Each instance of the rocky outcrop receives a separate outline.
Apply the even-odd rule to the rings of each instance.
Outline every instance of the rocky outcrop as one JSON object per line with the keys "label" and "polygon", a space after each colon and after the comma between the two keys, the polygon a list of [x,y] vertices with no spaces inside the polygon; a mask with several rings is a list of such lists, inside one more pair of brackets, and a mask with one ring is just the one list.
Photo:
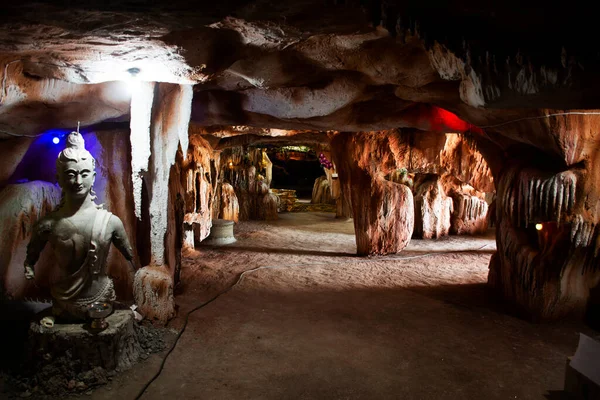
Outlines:
{"label": "rocky outcrop", "polygon": [[164,325],[175,316],[175,303],[173,295],[173,279],[169,271],[162,266],[148,266],[136,271],[133,288],[134,298],[137,305],[139,313],[148,319]]}
{"label": "rocky outcrop", "polygon": [[[8,185],[0,191],[0,247],[0,275],[3,284],[0,290],[7,298],[22,298],[26,296],[39,296],[34,287],[25,280],[24,271],[24,263],[26,255],[26,248],[36,221],[58,206],[61,195],[60,187],[48,182],[37,181],[20,184]],[[54,264],[52,252],[43,252],[41,257],[36,266],[36,280],[40,286],[45,287],[52,278],[56,276],[56,271],[52,268]]]}
{"label": "rocky outcrop", "polygon": [[[342,189],[345,195],[351,198],[357,248],[357,254],[362,255],[399,253],[408,243],[412,235],[414,226],[414,214],[413,197],[410,189],[405,185],[386,180],[381,173],[381,169],[373,166],[379,163],[384,167],[391,154],[390,148],[380,147],[381,143],[375,136],[371,135],[340,133],[334,137],[331,143],[332,154],[338,169]],[[370,151],[379,148],[377,153]]]}
{"label": "rocky outcrop", "polygon": [[[597,187],[597,148],[593,138],[586,133],[590,128],[599,126],[598,115],[560,115],[539,121],[520,122],[522,128],[531,125],[535,126],[538,135],[545,131],[556,139],[552,144],[540,140],[539,147],[547,147],[543,153],[527,144],[515,145],[506,154],[506,160],[495,160],[491,168],[499,170],[496,174],[497,190],[495,209],[495,217],[498,252],[494,254],[490,263],[489,284],[508,302],[514,305],[522,314],[535,319],[553,319],[569,314],[584,314],[591,298],[591,294],[600,282],[600,271],[598,267],[599,244],[597,227],[599,219],[598,202],[600,198]],[[491,154],[488,159],[494,160]]]}
{"label": "rocky outcrop", "polygon": [[210,143],[198,135],[193,135],[190,140],[190,144],[186,160],[181,161],[184,179],[182,184],[185,189],[185,212],[184,221],[193,232],[194,240],[199,242],[205,239],[210,233],[212,218],[218,218],[222,208],[222,197],[221,188],[219,184],[220,176],[219,164],[220,156],[218,152],[214,151]]}
{"label": "rocky outcrop", "polygon": [[415,217],[413,237],[423,239],[430,239],[448,235],[450,228],[451,215],[453,211],[452,199],[445,195],[443,186],[438,175],[426,175],[416,181],[413,192],[414,194],[414,203]]}
{"label": "rocky outcrop", "polygon": [[272,165],[263,150],[257,149],[246,151],[242,148],[233,148],[224,151],[221,157],[221,175],[225,181],[233,187],[239,203],[239,220],[270,220],[277,219],[277,209],[280,203],[278,198],[275,194],[270,193],[269,184],[265,176],[271,175],[270,170]]}
{"label": "rocky outcrop", "polygon": [[329,181],[326,176],[321,176],[315,180],[312,194],[311,203],[316,204],[334,204],[335,200],[332,195],[331,187]]}
{"label": "rocky outcrop", "polygon": [[221,204],[220,219],[229,220],[236,222],[238,222],[239,212],[239,204],[233,188],[229,183],[223,183],[221,187]]}
{"label": "rocky outcrop", "polygon": [[452,190],[451,197],[453,202],[454,212],[451,218],[451,226],[450,233],[460,235],[473,235],[482,234],[486,232],[488,228],[488,205],[485,200],[477,196]]}

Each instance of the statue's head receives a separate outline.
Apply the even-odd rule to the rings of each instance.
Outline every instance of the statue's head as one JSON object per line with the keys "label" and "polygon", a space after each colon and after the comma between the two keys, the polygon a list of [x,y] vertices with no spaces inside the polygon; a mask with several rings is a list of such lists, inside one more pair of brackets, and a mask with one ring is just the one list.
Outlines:
{"label": "statue's head", "polygon": [[85,148],[85,143],[83,138],[79,132],[72,132],[68,135],[65,149],[59,153],[56,163],[58,182],[63,192],[64,196],[71,197],[76,199],[85,197],[91,192],[95,179],[95,161],[91,154]]}

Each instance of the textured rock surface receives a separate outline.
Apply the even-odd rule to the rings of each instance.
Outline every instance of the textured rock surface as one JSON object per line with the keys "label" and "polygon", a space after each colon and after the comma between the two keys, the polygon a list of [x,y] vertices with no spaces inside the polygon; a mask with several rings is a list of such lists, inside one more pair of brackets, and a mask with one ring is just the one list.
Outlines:
{"label": "textured rock surface", "polygon": [[77,364],[82,370],[89,370],[99,367],[105,370],[126,369],[131,367],[138,359],[141,349],[136,337],[133,314],[130,310],[115,310],[112,314],[105,318],[108,328],[98,333],[92,332],[86,324],[56,324],[51,328],[47,328],[40,325],[39,320],[32,322],[29,331],[31,349],[30,354],[33,359],[39,361],[49,361],[62,356],[66,353],[70,355],[73,363]]}
{"label": "textured rock surface", "polygon": [[224,151],[221,156],[221,177],[233,187],[239,204],[239,220],[253,219],[258,220],[270,220],[277,219],[277,211],[280,201],[276,195],[270,192],[269,185],[271,181],[266,178],[270,176],[272,165],[264,152],[260,149],[254,149],[246,150],[241,147],[234,147]]}
{"label": "textured rock surface", "polygon": [[238,223],[239,211],[239,204],[233,188],[230,184],[224,183],[221,187],[221,206],[220,217],[225,220],[230,220]]}
{"label": "textured rock surface", "polygon": [[[60,188],[48,182],[37,181],[20,184],[8,185],[0,191],[0,238],[2,238],[0,246],[0,272],[3,284],[1,291],[10,298],[21,298],[25,296],[38,296],[42,294],[36,291],[25,279],[23,267],[26,255],[26,249],[35,222],[55,208],[60,203]],[[36,267],[36,280],[41,286],[45,286],[56,274],[53,268],[53,253],[45,251],[42,255]]]}
{"label": "textured rock surface", "polygon": [[428,175],[419,182],[415,182],[414,195],[414,207],[415,213],[413,238],[430,239],[448,235],[450,228],[451,214],[453,211],[452,199],[446,196],[438,175]]}
{"label": "textured rock surface", "polygon": [[[151,262],[156,265],[163,265],[168,261],[171,269],[176,268],[172,260],[165,260],[165,237],[169,226],[169,222],[174,220],[174,209],[176,194],[184,195],[180,191],[168,185],[171,175],[171,168],[175,163],[178,146],[181,140],[180,132],[188,132],[190,94],[191,88],[181,85],[159,84],[153,108],[150,130],[150,137],[151,151],[149,165],[149,172],[145,177],[148,184],[150,221]],[[174,243],[170,243],[170,248],[174,248]],[[174,179],[174,181],[181,181],[181,179]],[[182,229],[181,226],[174,229]]]}
{"label": "textured rock surface", "polygon": [[[341,133],[334,137],[331,144],[332,154],[339,171],[339,177],[344,193],[351,199],[357,247],[357,253],[361,255],[399,253],[408,243],[412,235],[414,226],[414,212],[413,197],[411,191],[407,186],[383,179],[379,169],[371,161],[372,154],[368,152],[369,146],[373,146],[373,137],[366,135]],[[389,155],[389,149],[381,148],[374,161],[383,163]]]}
{"label": "textured rock surface", "polygon": [[173,294],[173,279],[168,269],[162,266],[148,266],[138,270],[135,275],[134,286],[134,297],[135,301],[138,306],[138,311],[146,318],[160,324],[164,324],[175,315],[175,304]]}
{"label": "textured rock surface", "polygon": [[335,203],[335,199],[333,197],[331,188],[330,183],[327,176],[321,176],[315,180],[312,194],[311,203],[316,204],[331,204]]}
{"label": "textured rock surface", "polygon": [[[527,139],[531,144],[524,143],[507,149],[504,160],[495,159],[484,152],[485,156],[494,162],[489,165],[497,172],[497,192],[495,209],[498,250],[490,262],[489,284],[526,315],[538,318],[556,318],[572,312],[580,314],[584,313],[592,292],[600,280],[598,266],[598,219],[597,160],[598,154],[594,136],[588,134],[600,123],[597,115],[561,115],[545,119],[519,122],[509,130],[516,135],[518,130],[533,130],[537,134]],[[543,140],[543,133],[553,138],[553,144]]]}
{"label": "textured rock surface", "polygon": [[[533,314],[540,314],[540,306],[524,298],[528,296],[545,304],[543,315],[557,315],[569,309],[582,309],[598,281],[596,246],[598,239],[597,110],[600,106],[597,52],[581,38],[594,37],[594,14],[581,7],[550,7],[540,2],[524,5],[513,2],[496,3],[368,1],[327,2],[304,0],[292,4],[264,1],[188,4],[184,2],[133,2],[86,0],[79,7],[69,2],[24,2],[3,3],[0,18],[0,137],[40,134],[45,129],[102,123],[126,123],[136,116],[124,81],[160,82],[153,105],[167,112],[174,96],[192,97],[179,115],[190,115],[194,126],[206,134],[206,140],[224,147],[245,146],[266,136],[279,140],[301,135],[323,143],[323,136],[341,132],[370,132],[372,143],[353,156],[376,186],[394,169],[405,168],[411,172],[448,174],[484,193],[492,192],[494,183],[504,191],[495,204],[500,251],[491,264],[490,281],[501,293]],[[181,188],[165,188],[169,179],[186,180],[186,171],[170,171],[179,143],[186,158],[185,118],[157,120],[153,115],[152,134],[169,131],[168,149],[155,143],[154,153],[165,152],[160,178],[150,164],[145,188],[137,179],[136,200],[143,218],[135,233],[152,228],[152,238],[138,238],[140,254],[151,245],[157,264],[167,264],[175,276],[179,233],[175,229],[167,239],[168,255],[161,251],[169,221],[177,221],[177,210],[164,205],[187,195]],[[252,200],[266,188],[258,184],[239,190],[235,182],[230,182],[236,190],[242,219],[270,209],[269,196]],[[528,232],[532,223],[551,223],[558,225],[551,246],[519,258],[512,251],[540,240]],[[193,216],[199,239],[208,234],[211,219],[221,208],[209,205],[207,214]],[[347,215],[351,204],[357,214],[355,200],[343,195],[338,198],[338,216]],[[216,180],[211,178],[212,203],[220,202]],[[12,165],[1,165],[0,181],[11,175]],[[377,162],[373,169],[360,159],[367,153]],[[15,145],[11,161],[19,160],[22,149]],[[556,290],[541,290],[546,281],[552,281]],[[348,182],[342,182],[342,193],[349,194]],[[137,157],[129,176],[137,174]],[[152,213],[142,206],[150,199]],[[539,273],[534,282],[526,275]],[[479,229],[465,226],[456,230]]]}
{"label": "textured rock surface", "polygon": [[465,234],[475,235],[484,233],[488,228],[488,206],[485,200],[476,196],[452,190],[451,195],[453,203],[454,211],[451,218],[451,233],[460,235]]}
{"label": "textured rock surface", "polygon": [[188,225],[193,225],[197,241],[202,241],[209,235],[210,231],[212,218],[218,218],[221,207],[221,202],[219,192],[220,186],[218,182],[220,178],[219,161],[220,157],[219,153],[214,151],[211,145],[200,136],[195,135],[190,138],[190,145],[186,160],[182,160],[182,184],[185,189],[184,201],[185,221]]}

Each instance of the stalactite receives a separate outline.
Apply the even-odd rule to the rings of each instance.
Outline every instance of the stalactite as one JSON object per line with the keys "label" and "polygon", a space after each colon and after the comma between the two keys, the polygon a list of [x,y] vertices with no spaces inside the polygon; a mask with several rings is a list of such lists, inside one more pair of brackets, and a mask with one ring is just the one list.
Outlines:
{"label": "stalactite", "polygon": [[149,157],[151,153],[150,144],[150,130],[152,107],[154,96],[154,88],[155,84],[152,82],[138,82],[132,91],[130,117],[130,131],[131,151],[132,177],[135,212],[136,218],[141,219],[142,187],[142,173],[148,170]]}
{"label": "stalactite", "polygon": [[554,221],[559,222],[572,213],[575,202],[575,191],[577,179],[576,175],[570,171],[561,172],[546,178],[539,177],[527,170],[523,170],[513,176],[512,182],[504,188],[504,212],[511,217],[516,226],[526,227],[535,222]]}
{"label": "stalactite", "polygon": [[561,182],[558,186],[558,193],[556,197],[555,210],[557,223],[560,224],[562,209],[563,202],[564,200],[564,193],[565,187],[563,183]]}
{"label": "stalactite", "polygon": [[178,131],[179,141],[181,148],[184,160],[186,159],[189,145],[189,134],[188,130],[189,126],[189,122],[191,117],[191,113],[193,94],[193,85],[180,85],[181,97],[181,101],[180,122],[177,127]]}

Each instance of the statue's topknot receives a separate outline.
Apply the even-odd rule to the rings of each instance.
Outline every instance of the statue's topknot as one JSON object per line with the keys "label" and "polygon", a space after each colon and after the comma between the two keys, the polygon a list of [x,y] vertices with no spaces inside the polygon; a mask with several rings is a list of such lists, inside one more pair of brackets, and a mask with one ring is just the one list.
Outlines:
{"label": "statue's topknot", "polygon": [[73,131],[67,137],[65,149],[59,153],[58,157],[56,162],[57,170],[61,170],[64,163],[68,161],[75,161],[91,159],[92,164],[95,169],[95,161],[91,154],[85,148],[85,142],[82,136],[79,132]]}
{"label": "statue's topknot", "polygon": [[66,148],[83,149],[85,150],[85,142],[82,136],[79,132],[73,131],[67,136],[66,147]]}

